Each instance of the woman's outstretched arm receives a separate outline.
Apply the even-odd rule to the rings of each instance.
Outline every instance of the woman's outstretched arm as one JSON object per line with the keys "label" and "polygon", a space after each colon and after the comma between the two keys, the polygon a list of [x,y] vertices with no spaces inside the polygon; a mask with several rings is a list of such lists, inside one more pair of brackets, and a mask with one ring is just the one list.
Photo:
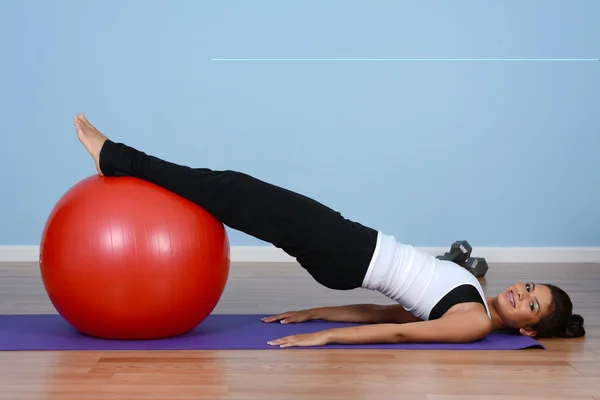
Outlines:
{"label": "woman's outstretched arm", "polygon": [[425,343],[429,342],[446,343],[466,343],[481,340],[491,332],[492,324],[482,305],[478,305],[454,312],[448,313],[436,320],[413,322],[404,324],[386,323],[343,328],[335,328],[313,333],[288,336],[269,342],[270,345],[282,347],[311,346],[320,346],[328,344],[365,344],[386,343],[390,344],[397,343]]}
{"label": "woman's outstretched arm", "polygon": [[394,323],[399,324],[420,321],[420,319],[416,317],[401,306],[397,304],[384,305],[372,304],[356,304],[350,305],[312,308],[304,310],[294,311],[290,311],[264,318],[262,322],[279,322],[284,324],[305,322],[312,320],[321,320],[333,322],[366,323]]}

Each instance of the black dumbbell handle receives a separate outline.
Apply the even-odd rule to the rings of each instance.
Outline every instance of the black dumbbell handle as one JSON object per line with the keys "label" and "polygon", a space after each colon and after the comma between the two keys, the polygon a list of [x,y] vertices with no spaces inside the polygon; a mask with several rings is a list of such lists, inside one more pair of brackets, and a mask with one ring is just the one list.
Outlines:
{"label": "black dumbbell handle", "polygon": [[458,249],[457,249],[452,252],[446,252],[442,257],[442,255],[435,257],[441,260],[454,261],[463,253]]}

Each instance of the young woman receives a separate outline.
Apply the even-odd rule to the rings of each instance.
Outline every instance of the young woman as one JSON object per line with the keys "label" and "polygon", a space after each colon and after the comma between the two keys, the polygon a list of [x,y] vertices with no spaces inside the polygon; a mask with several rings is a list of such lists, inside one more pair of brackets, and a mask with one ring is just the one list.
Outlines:
{"label": "young woman", "polygon": [[330,329],[318,332],[288,336],[268,342],[275,347],[318,346],[333,343],[468,342],[480,340],[494,330],[511,330],[524,335],[540,337],[576,337],[584,335],[583,318],[572,314],[572,302],[564,291],[550,284],[516,283],[493,298],[486,298],[477,279],[463,268],[454,263],[440,260],[412,246],[397,242],[394,237],[345,218],[339,213],[312,199],[236,171],[220,171],[182,166],[156,158],[123,144],[110,141],[81,114],[74,118],[78,137],[93,158],[99,174],[107,176],[131,176],[151,182],[175,193],[199,205],[227,226],[272,244],[296,259],[317,282],[331,289],[346,290],[361,288],[378,291],[398,303],[390,305],[356,305],[318,308],[285,313],[262,319],[266,322],[297,323],[314,319],[333,321],[364,323],[355,327]]}

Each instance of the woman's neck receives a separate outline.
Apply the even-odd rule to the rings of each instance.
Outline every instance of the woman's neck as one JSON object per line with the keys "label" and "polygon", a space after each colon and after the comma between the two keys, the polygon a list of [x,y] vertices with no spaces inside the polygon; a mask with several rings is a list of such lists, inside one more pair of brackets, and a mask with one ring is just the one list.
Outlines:
{"label": "woman's neck", "polygon": [[502,319],[497,311],[495,303],[495,297],[487,297],[486,300],[492,319],[492,329],[495,330],[499,330],[506,329],[506,325]]}

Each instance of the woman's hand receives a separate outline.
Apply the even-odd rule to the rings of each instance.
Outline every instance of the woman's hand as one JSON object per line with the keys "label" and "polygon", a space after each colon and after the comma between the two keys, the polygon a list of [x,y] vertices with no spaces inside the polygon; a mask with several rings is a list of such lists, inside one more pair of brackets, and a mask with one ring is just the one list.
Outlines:
{"label": "woman's hand", "polygon": [[323,346],[329,343],[330,337],[330,333],[328,330],[304,334],[300,334],[283,337],[282,338],[267,342],[270,346],[277,346],[283,348],[294,347],[319,346]]}
{"label": "woman's hand", "polygon": [[265,317],[261,319],[264,322],[269,323],[279,321],[281,324],[298,323],[309,321],[315,318],[315,313],[310,309],[305,310],[297,311],[292,311],[286,312],[269,317]]}

